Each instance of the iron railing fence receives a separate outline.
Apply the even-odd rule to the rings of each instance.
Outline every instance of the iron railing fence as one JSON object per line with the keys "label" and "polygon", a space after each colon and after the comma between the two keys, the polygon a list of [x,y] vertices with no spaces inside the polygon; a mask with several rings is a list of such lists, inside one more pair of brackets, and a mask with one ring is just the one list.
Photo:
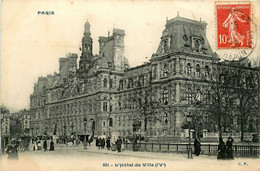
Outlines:
{"label": "iron railing fence", "polygon": [[[138,149],[139,151],[158,152],[168,152],[183,153],[187,153],[188,151],[189,144],[187,143],[137,143]],[[260,155],[260,150],[259,146],[247,145],[234,145],[233,148],[233,153],[234,157],[259,157]],[[218,151],[217,153],[218,145],[216,144],[201,144],[201,155],[208,155],[217,156]],[[133,150],[133,143],[124,143],[126,151],[127,150]],[[192,150],[194,153],[194,147],[193,143],[191,144]]]}

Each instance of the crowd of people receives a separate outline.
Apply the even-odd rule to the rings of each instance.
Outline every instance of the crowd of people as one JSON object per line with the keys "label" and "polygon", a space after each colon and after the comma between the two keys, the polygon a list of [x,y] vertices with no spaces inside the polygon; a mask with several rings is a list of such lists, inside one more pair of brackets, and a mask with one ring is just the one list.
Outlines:
{"label": "crowd of people", "polygon": [[[217,159],[234,159],[233,154],[233,141],[234,141],[232,137],[231,138],[230,136],[225,144],[222,138],[219,138],[218,151]],[[198,156],[200,155],[201,149],[201,143],[199,139],[200,138],[195,138],[194,143],[195,155]]]}
{"label": "crowd of people", "polygon": [[110,138],[106,138],[106,141],[105,138],[98,137],[100,138],[96,139],[96,147],[98,147],[98,149],[104,149],[106,146],[107,150],[117,151],[116,150],[119,152],[121,152],[122,149],[124,149],[124,142],[126,142],[126,140],[124,139],[122,140],[120,136],[119,136],[115,142],[111,142],[111,139]]}
{"label": "crowd of people", "polygon": [[233,154],[233,141],[234,141],[232,137],[229,137],[226,143],[226,145],[224,142],[222,138],[219,138],[218,152],[217,159],[234,159]]}
{"label": "crowd of people", "polygon": [[[54,151],[54,142],[52,136],[51,139],[47,139],[47,137],[42,138],[44,139],[37,139],[31,138],[31,142],[27,140],[22,141],[21,139],[14,139],[12,138],[6,146],[6,152],[8,155],[8,159],[18,159],[18,151],[21,150],[21,151],[26,150],[35,150]],[[105,149],[105,147],[109,150],[121,152],[124,147],[124,143],[128,141],[125,139],[122,140],[120,136],[116,139],[112,143],[110,138],[102,138],[100,137],[96,139],[96,147],[98,147],[98,149]],[[219,142],[217,151],[218,153],[217,155],[217,159],[234,159],[233,154],[233,143],[234,141],[232,137],[229,137],[226,143],[224,142],[222,138],[219,138]],[[196,157],[197,156],[199,156],[201,151],[201,143],[199,138],[195,138],[194,143],[194,148]],[[135,138],[133,142],[133,151],[138,151],[137,142],[137,138]],[[80,144],[80,140],[74,140],[72,144],[72,145],[76,145]],[[85,141],[87,145],[87,142],[90,145],[93,140],[93,138],[88,139],[90,140]],[[64,140],[65,144],[69,141]]]}

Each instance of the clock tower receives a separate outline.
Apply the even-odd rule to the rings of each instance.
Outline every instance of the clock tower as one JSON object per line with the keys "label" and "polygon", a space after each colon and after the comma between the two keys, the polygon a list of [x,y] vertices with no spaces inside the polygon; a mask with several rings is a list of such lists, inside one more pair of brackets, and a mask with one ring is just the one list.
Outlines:
{"label": "clock tower", "polygon": [[92,52],[92,47],[93,41],[91,37],[90,26],[89,22],[87,21],[84,26],[84,32],[82,40],[82,52],[79,63],[79,71],[82,72],[86,71],[90,68],[92,67],[93,60],[92,62],[93,55]]}

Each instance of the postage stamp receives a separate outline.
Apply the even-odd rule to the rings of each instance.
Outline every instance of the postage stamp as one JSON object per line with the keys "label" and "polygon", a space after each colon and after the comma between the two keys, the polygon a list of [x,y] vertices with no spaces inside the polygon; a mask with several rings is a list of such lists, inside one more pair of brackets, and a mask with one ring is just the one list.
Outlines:
{"label": "postage stamp", "polygon": [[215,4],[215,8],[216,28],[217,32],[216,33],[216,41],[217,49],[221,55],[221,58],[228,60],[237,60],[248,57],[253,50],[254,46],[254,38],[253,36],[255,32],[252,16],[252,5],[250,2],[242,1],[216,1]]}

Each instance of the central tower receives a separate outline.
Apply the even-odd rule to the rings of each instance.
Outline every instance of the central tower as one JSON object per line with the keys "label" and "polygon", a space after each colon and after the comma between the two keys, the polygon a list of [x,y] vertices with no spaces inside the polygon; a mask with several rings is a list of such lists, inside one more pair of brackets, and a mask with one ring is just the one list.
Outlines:
{"label": "central tower", "polygon": [[90,26],[89,22],[87,21],[84,26],[84,32],[82,40],[82,52],[79,63],[79,71],[82,72],[87,72],[89,68],[91,68],[93,61],[92,47],[93,41],[91,37]]}

